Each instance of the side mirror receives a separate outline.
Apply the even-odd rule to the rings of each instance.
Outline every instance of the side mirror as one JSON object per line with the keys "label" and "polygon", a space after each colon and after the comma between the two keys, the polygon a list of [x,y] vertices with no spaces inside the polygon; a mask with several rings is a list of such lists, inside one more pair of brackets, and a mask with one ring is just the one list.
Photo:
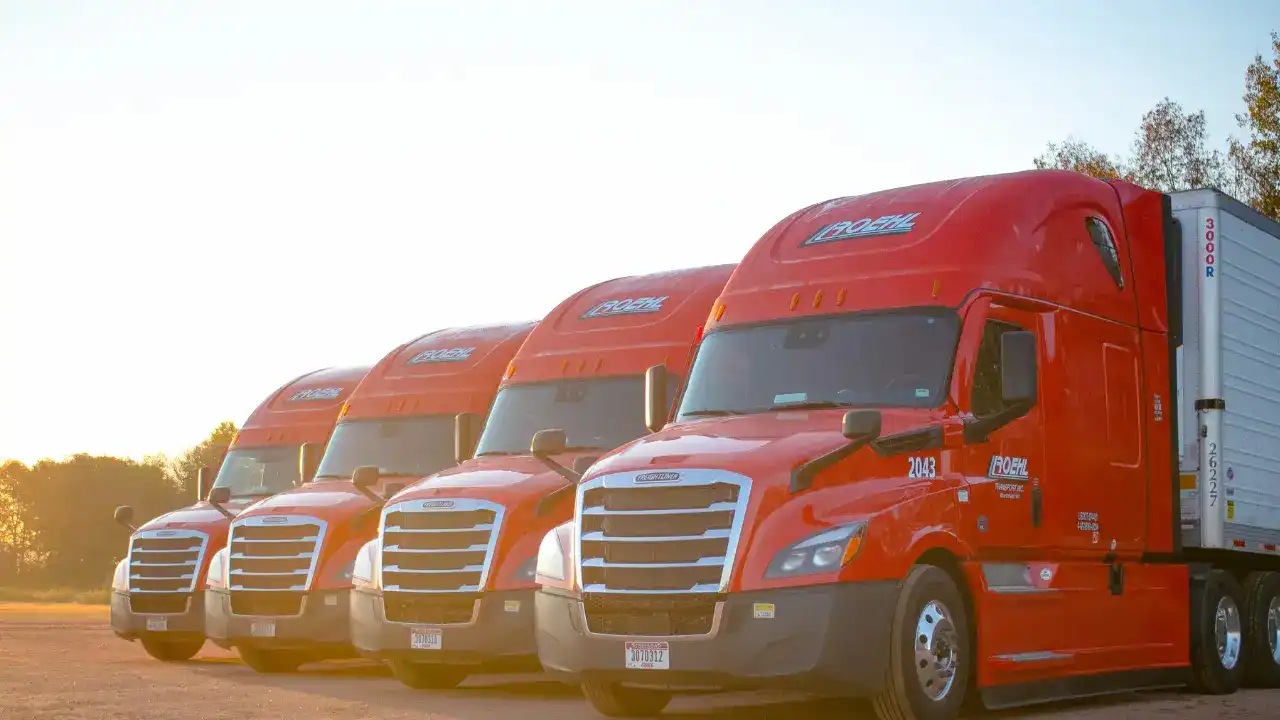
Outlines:
{"label": "side mirror", "polygon": [[668,373],[665,365],[656,365],[648,368],[645,374],[645,391],[644,408],[646,428],[651,432],[657,432],[663,428],[668,420],[670,408],[668,402]]}
{"label": "side mirror", "polygon": [[573,461],[572,468],[573,472],[580,476],[584,475],[587,469],[593,464],[600,459],[599,456],[579,456]]}
{"label": "side mirror", "polygon": [[531,454],[540,459],[564,453],[567,446],[567,438],[563,429],[545,429],[535,433],[531,442]]}
{"label": "side mirror", "polygon": [[1038,381],[1037,345],[1035,334],[1027,331],[1009,331],[1001,334],[1001,389],[1002,399],[1005,404],[1016,404],[1032,401],[1037,397]]}
{"label": "side mirror", "polygon": [[377,466],[368,465],[357,467],[354,471],[352,477],[352,483],[359,489],[363,491],[377,484],[380,478],[380,471]]}
{"label": "side mirror", "polygon": [[131,506],[123,505],[116,508],[113,515],[114,521],[127,528],[133,530],[137,529],[132,523],[134,514],[134,510]]}
{"label": "side mirror", "polygon": [[882,416],[880,412],[875,410],[850,410],[843,415],[842,426],[842,435],[847,439],[853,441],[869,441],[877,439],[881,433]]}
{"label": "side mirror", "polygon": [[323,454],[323,444],[307,442],[301,445],[299,453],[299,470],[301,482],[305,484],[314,480],[317,471]]}
{"label": "side mirror", "polygon": [[388,501],[395,495],[405,488],[405,483],[399,482],[390,482],[384,487],[383,496],[384,501]]}
{"label": "side mirror", "polygon": [[222,487],[215,487],[211,489],[208,495],[208,502],[225,517],[231,518],[234,516],[222,506],[231,500],[231,495],[230,488],[224,486]]}
{"label": "side mirror", "polygon": [[454,450],[456,462],[460,464],[472,458],[478,442],[481,423],[481,418],[477,413],[459,413],[455,418],[455,446]]}
{"label": "side mirror", "polygon": [[212,471],[209,467],[201,466],[197,472],[197,492],[198,494],[197,501],[202,500],[207,498],[212,488],[215,477]]}

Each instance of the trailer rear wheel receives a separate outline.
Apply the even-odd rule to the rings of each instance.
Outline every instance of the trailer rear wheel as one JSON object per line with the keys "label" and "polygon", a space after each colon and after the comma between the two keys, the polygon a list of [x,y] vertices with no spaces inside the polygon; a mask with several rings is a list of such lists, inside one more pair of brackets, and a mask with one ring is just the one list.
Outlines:
{"label": "trailer rear wheel", "polygon": [[1214,569],[1201,579],[1193,578],[1192,582],[1190,643],[1191,647],[1192,686],[1197,692],[1218,695],[1234,693],[1240,686],[1243,674],[1245,648],[1243,634],[1244,621],[1241,612],[1244,602],[1244,594],[1238,582],[1226,571]]}
{"label": "trailer rear wheel", "polygon": [[902,586],[892,624],[888,673],[884,688],[872,701],[879,720],[948,720],[958,717],[964,702],[969,680],[971,654],[968,645],[969,630],[964,601],[950,576],[943,569],[930,565],[918,565],[912,569]]}
{"label": "trailer rear wheel", "polygon": [[620,683],[589,679],[584,679],[580,684],[586,698],[597,712],[608,717],[628,718],[658,716],[665,708],[673,697],[670,692],[658,689],[630,687]]}
{"label": "trailer rear wheel", "polygon": [[455,666],[421,663],[398,659],[389,661],[390,666],[395,677],[403,684],[411,688],[420,690],[441,689],[448,689],[456,687],[464,681],[470,673],[468,669]]}
{"label": "trailer rear wheel", "polygon": [[1246,660],[1244,681],[1247,686],[1259,688],[1280,688],[1280,572],[1251,572],[1244,584],[1243,628]]}
{"label": "trailer rear wheel", "polygon": [[300,652],[291,650],[274,650],[246,647],[239,647],[238,652],[244,663],[257,672],[264,674],[280,674],[296,672],[304,661],[304,657]]}
{"label": "trailer rear wheel", "polygon": [[203,638],[197,639],[174,641],[144,637],[141,641],[145,651],[153,658],[166,662],[180,662],[189,660],[197,654],[203,646],[205,641]]}

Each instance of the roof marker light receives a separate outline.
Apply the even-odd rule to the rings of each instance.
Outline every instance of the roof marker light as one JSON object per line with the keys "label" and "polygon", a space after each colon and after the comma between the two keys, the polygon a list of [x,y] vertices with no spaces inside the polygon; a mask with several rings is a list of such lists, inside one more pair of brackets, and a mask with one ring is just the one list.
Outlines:
{"label": "roof marker light", "polygon": [[934,279],[932,287],[932,297],[936,300],[938,298],[940,289],[940,279]]}
{"label": "roof marker light", "polygon": [[836,305],[841,306],[844,304],[847,292],[843,287],[837,294]]}
{"label": "roof marker light", "polygon": [[794,311],[798,305],[800,297],[800,293],[795,293],[792,298],[790,302],[789,309]]}
{"label": "roof marker light", "polygon": [[818,290],[815,295],[813,301],[813,308],[815,309],[819,308],[823,298],[823,292],[820,290]]}
{"label": "roof marker light", "polygon": [[718,308],[715,313],[715,319],[717,322],[720,321],[724,314],[726,307],[723,303]]}

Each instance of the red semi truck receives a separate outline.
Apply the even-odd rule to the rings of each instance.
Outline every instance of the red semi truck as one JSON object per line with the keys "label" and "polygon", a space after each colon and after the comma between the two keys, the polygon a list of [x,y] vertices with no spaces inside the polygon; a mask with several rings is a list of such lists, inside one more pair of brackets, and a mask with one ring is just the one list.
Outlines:
{"label": "red semi truck", "polygon": [[315,473],[315,482],[279,494],[242,512],[230,525],[228,546],[213,557],[205,598],[205,632],[218,646],[236,649],[243,660],[257,672],[289,672],[306,662],[354,655],[348,633],[348,604],[353,559],[358,549],[377,533],[379,510],[386,498],[404,485],[453,464],[456,415],[460,413],[486,414],[507,365],[535,324],[520,324],[447,329],[424,335],[389,352],[365,377],[342,408],[339,421]]}
{"label": "red semi truck", "polygon": [[[399,494],[384,508],[378,538],[364,547],[357,560],[351,613],[353,641],[364,656],[388,660],[399,680],[414,688],[450,687],[475,672],[537,668],[532,606],[537,549],[547,531],[571,517],[575,484],[583,469],[602,453],[644,434],[644,372],[659,364],[678,377],[686,372],[692,347],[733,266],[724,265],[621,278],[597,284],[574,294],[549,313],[515,356],[477,445],[465,430],[476,425],[460,418],[458,444],[460,465],[426,479]],[[528,452],[534,433],[547,426],[558,428],[563,442],[555,456],[539,461]]]}
{"label": "red semi truck", "polygon": [[[1206,693],[1231,693],[1243,683],[1280,687],[1280,509],[1280,225],[1213,190],[1166,194],[1062,171],[1033,171],[934,183],[832,200],[799,210],[768,231],[738,265],[708,323],[672,424],[593,463],[576,490],[574,520],[547,535],[539,556],[538,649],[543,666],[578,677],[595,709],[608,716],[656,715],[682,686],[737,688],[779,686],[869,698],[883,719],[955,719],[964,704],[1004,707],[1119,690],[1186,684]],[[656,373],[646,395],[651,408],[667,402]],[[544,452],[558,450],[553,433],[533,441]]]}
{"label": "red semi truck", "polygon": [[334,428],[342,404],[365,375],[368,368],[322,369],[297,378],[275,391],[251,414],[228,448],[215,479],[206,467],[199,470],[197,503],[155,518],[135,529],[132,525],[133,508],[122,506],[115,511],[117,521],[133,529],[128,555],[115,567],[110,621],[116,635],[129,641],[138,640],[152,657],[167,661],[182,661],[193,657],[205,643],[202,589],[210,557],[224,546],[230,519],[252,502],[297,486],[308,479],[301,474],[303,447],[323,447]]}

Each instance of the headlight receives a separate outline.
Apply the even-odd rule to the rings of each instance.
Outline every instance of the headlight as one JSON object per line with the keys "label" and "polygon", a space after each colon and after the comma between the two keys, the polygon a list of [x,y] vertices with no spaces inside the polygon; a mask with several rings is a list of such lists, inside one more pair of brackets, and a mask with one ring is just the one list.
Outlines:
{"label": "headlight", "polygon": [[866,530],[866,522],[858,522],[829,529],[805,539],[785,549],[776,555],[765,574],[765,578],[773,578],[835,572],[853,560],[859,552]]}
{"label": "headlight", "polygon": [[214,554],[211,559],[206,581],[207,587],[217,589],[226,588],[229,584],[228,548],[224,547]]}
{"label": "headlight", "polygon": [[366,588],[375,589],[379,588],[379,576],[381,553],[381,540],[376,538],[363,545],[356,556],[351,572],[352,586]]}
{"label": "headlight", "polygon": [[128,565],[128,557],[120,561],[115,567],[112,584],[112,590],[118,592],[126,592],[129,590]]}
{"label": "headlight", "polygon": [[536,560],[536,575],[559,581],[565,580],[565,558],[564,551],[556,529],[553,529],[545,535],[540,544]]}

